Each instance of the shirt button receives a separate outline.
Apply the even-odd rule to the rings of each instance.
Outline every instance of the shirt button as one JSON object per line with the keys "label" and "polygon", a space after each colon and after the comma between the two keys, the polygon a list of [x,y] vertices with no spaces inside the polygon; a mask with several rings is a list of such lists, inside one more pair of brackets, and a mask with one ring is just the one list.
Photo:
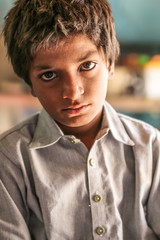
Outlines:
{"label": "shirt button", "polygon": [[74,138],[71,138],[70,141],[71,143],[76,144],[77,142],[78,141]]}
{"label": "shirt button", "polygon": [[90,159],[89,161],[89,165],[93,167],[94,165],[95,167],[95,163],[93,159]]}
{"label": "shirt button", "polygon": [[105,233],[105,229],[102,227],[97,227],[96,232],[97,234],[101,236]]}
{"label": "shirt button", "polygon": [[99,202],[103,199],[102,198],[101,196],[97,194],[97,195],[94,196],[94,200],[95,202]]}

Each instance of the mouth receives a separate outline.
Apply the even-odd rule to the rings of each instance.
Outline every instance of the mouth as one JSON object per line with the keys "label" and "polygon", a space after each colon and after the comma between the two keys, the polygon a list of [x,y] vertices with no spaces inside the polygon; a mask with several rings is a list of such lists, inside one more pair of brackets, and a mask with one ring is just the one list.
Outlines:
{"label": "mouth", "polygon": [[62,111],[72,115],[74,115],[82,113],[89,107],[89,103],[88,105],[85,105],[71,106],[64,109],[62,109]]}

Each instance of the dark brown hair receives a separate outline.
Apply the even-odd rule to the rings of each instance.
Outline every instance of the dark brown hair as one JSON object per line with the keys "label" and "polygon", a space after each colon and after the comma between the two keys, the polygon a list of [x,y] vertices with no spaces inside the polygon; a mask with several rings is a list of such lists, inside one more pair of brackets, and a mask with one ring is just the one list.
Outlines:
{"label": "dark brown hair", "polygon": [[84,34],[88,36],[98,48],[102,47],[107,59],[112,63],[116,60],[119,54],[119,45],[116,36],[114,22],[110,6],[107,0],[18,0],[5,18],[5,23],[3,31],[6,47],[7,45],[8,55],[11,60],[15,73],[22,78],[28,83],[31,83],[28,76],[29,66],[37,50],[42,47],[49,47],[57,44],[62,40],[76,34]]}

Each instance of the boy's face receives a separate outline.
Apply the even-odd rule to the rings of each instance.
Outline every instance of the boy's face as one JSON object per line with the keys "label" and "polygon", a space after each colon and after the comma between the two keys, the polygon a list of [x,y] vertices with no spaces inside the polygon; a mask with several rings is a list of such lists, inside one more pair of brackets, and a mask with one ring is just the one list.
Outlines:
{"label": "boy's face", "polygon": [[58,47],[54,47],[49,49],[40,49],[37,53],[30,67],[29,73],[32,86],[32,92],[34,96],[38,97],[42,105],[46,110],[61,126],[70,127],[78,127],[89,126],[95,119],[100,120],[102,109],[106,94],[108,78],[111,73],[111,71],[106,62],[103,51],[98,51],[97,48],[90,39],[83,35],[76,35],[78,36],[72,37],[62,44],[59,44]]}

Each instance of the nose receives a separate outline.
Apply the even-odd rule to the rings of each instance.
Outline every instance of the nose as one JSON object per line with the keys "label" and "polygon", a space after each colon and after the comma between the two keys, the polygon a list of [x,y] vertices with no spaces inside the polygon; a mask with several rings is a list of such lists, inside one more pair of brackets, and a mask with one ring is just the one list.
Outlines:
{"label": "nose", "polygon": [[64,99],[67,98],[73,100],[77,100],[80,96],[84,94],[84,88],[81,80],[79,76],[74,76],[70,74],[67,74],[63,83],[63,89],[62,96]]}

